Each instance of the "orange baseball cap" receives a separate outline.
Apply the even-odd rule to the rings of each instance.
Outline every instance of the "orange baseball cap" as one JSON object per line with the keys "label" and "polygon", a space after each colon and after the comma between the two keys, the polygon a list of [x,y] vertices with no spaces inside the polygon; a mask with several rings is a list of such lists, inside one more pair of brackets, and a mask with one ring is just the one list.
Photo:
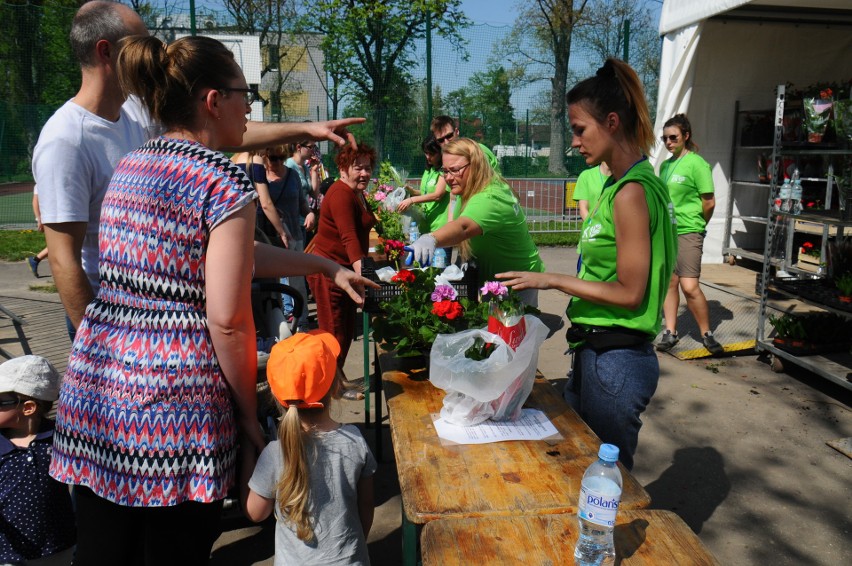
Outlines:
{"label": "orange baseball cap", "polygon": [[267,363],[267,380],[274,396],[285,408],[294,405],[300,408],[322,408],[323,404],[319,402],[329,391],[333,383],[337,369],[337,359],[340,353],[340,347],[336,338],[330,333],[320,330],[313,330],[306,333],[298,333],[274,345]]}

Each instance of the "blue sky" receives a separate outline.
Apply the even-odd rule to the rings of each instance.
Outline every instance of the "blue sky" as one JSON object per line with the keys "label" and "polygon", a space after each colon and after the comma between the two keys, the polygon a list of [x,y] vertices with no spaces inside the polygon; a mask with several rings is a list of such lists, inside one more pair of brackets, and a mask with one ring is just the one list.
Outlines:
{"label": "blue sky", "polygon": [[462,0],[462,9],[467,17],[474,22],[495,25],[512,25],[517,16],[520,0]]}

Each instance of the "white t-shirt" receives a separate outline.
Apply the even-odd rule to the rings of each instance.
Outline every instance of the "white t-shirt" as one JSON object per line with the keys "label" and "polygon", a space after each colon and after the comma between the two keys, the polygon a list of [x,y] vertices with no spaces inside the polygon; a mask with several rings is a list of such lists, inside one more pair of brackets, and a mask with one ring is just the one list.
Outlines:
{"label": "white t-shirt", "polygon": [[102,202],[115,167],[124,155],[142,145],[158,133],[147,112],[136,97],[131,97],[123,105],[119,119],[113,122],[96,115],[69,100],[48,120],[41,132],[34,151],[32,166],[38,194],[42,223],[88,222],[87,230],[82,249],[82,266],[95,292],[98,287],[98,235]]}

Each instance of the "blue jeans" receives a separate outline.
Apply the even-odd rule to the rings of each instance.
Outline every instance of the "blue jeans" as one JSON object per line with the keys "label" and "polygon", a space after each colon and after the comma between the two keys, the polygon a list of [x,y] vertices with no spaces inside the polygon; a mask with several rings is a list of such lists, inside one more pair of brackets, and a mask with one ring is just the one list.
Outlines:
{"label": "blue jeans", "polygon": [[635,347],[611,349],[600,353],[590,348],[582,348],[575,353],[574,371],[572,379],[566,386],[564,395],[567,401],[578,409],[581,417],[600,438],[602,442],[616,445],[619,449],[619,459],[627,470],[632,470],[633,458],[638,442],[638,434],[642,424],[640,416],[648,404],[656,389],[659,377],[659,364],[651,343],[646,343]]}

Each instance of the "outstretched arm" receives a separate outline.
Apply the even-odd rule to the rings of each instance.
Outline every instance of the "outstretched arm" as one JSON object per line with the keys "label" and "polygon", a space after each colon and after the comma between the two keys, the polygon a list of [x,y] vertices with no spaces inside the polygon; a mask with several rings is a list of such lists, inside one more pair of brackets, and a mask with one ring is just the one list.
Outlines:
{"label": "outstretched arm", "polygon": [[345,118],[345,119],[317,122],[271,123],[249,121],[247,125],[247,130],[244,135],[242,145],[238,148],[223,148],[230,151],[239,149],[243,150],[258,149],[278,144],[291,143],[302,141],[306,139],[319,140],[327,140],[341,146],[348,141],[354,144],[354,138],[348,131],[346,127],[365,122],[365,118]]}
{"label": "outstretched arm", "polygon": [[262,278],[275,278],[289,276],[309,275],[316,273],[323,273],[333,281],[337,286],[346,291],[353,300],[359,305],[363,303],[364,287],[380,288],[377,284],[330,260],[316,255],[282,249],[266,244],[255,242],[254,250],[255,268],[255,277]]}

